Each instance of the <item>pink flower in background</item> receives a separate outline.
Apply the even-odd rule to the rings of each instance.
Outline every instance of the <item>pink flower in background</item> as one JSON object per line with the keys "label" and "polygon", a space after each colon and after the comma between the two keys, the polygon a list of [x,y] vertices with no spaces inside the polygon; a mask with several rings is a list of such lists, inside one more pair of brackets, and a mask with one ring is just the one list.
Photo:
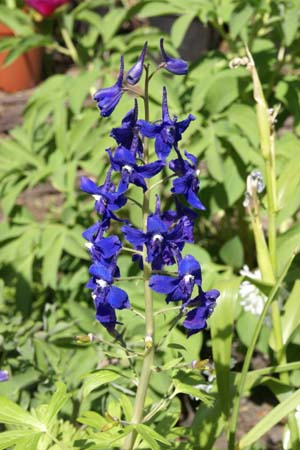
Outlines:
{"label": "pink flower in background", "polygon": [[58,7],[64,4],[69,2],[71,0],[26,0],[26,3],[31,7],[37,11],[42,15],[44,16],[48,16],[52,14]]}

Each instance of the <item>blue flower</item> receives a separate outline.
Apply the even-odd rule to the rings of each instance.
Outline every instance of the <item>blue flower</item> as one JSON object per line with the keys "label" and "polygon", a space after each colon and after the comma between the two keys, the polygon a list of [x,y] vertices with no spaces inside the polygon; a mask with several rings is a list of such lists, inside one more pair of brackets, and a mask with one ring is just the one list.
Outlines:
{"label": "blue flower", "polygon": [[170,118],[168,109],[167,98],[167,91],[165,87],[163,89],[162,112],[162,120],[160,124],[153,124],[141,119],[137,123],[140,127],[141,135],[151,138],[155,138],[155,150],[159,159],[164,160],[167,158],[173,146],[176,148],[178,143],[181,139],[183,133],[189,125],[192,120],[196,120],[194,116],[190,114],[186,119],[178,123],[176,115],[173,120]]}
{"label": "blue flower", "polygon": [[175,74],[178,75],[183,75],[187,74],[188,70],[188,66],[187,62],[181,59],[169,57],[166,53],[163,46],[163,38],[161,38],[160,41],[160,46],[162,57],[164,61],[164,62],[159,66],[164,68],[170,72]]}
{"label": "blue flower", "polygon": [[87,248],[88,248],[93,262],[98,262],[106,265],[111,262],[111,258],[115,258],[116,255],[121,251],[122,245],[118,237],[116,236],[109,236],[104,238],[98,239],[97,237],[91,241],[85,244]]}
{"label": "blue flower", "polygon": [[85,177],[81,177],[80,189],[85,192],[90,194],[94,197],[95,201],[95,209],[97,213],[102,215],[102,224],[107,228],[110,223],[110,218],[119,221],[123,221],[116,217],[113,211],[119,210],[121,208],[126,204],[127,200],[125,196],[121,193],[115,192],[116,188],[113,183],[110,182],[112,169],[111,168],[108,172],[106,179],[103,185],[98,186],[91,180]]}
{"label": "blue flower", "polygon": [[3,382],[8,381],[9,377],[8,371],[4,370],[0,370],[0,382]]}
{"label": "blue flower", "polygon": [[200,265],[193,256],[187,255],[179,262],[178,269],[178,277],[175,278],[170,276],[158,275],[154,275],[150,278],[149,285],[152,290],[163,294],[167,294],[166,302],[183,300],[181,301],[186,302],[190,299],[193,291],[194,285],[201,286],[202,278]]}
{"label": "blue flower", "polygon": [[182,325],[188,330],[187,335],[190,336],[206,328],[207,324],[206,321],[212,313],[216,303],[216,301],[220,294],[218,290],[213,289],[204,293],[200,287],[198,296],[188,302],[185,306],[196,306],[196,308],[189,310],[186,314],[186,318]]}
{"label": "blue flower", "polygon": [[96,317],[98,321],[110,331],[112,331],[116,323],[116,317],[114,309],[120,309],[129,308],[130,305],[127,293],[123,290],[113,285],[114,277],[119,274],[119,270],[113,261],[110,265],[104,265],[96,262],[89,267],[89,272],[92,276],[86,287],[93,290],[92,296],[96,309]]}
{"label": "blue flower", "polygon": [[147,42],[145,42],[141,53],[136,64],[132,67],[130,69],[127,74],[126,79],[126,80],[130,85],[134,85],[139,82],[140,78],[141,78],[144,66],[144,61],[147,50]]}
{"label": "blue flower", "polygon": [[205,210],[204,206],[198,197],[198,194],[200,186],[198,175],[199,175],[196,167],[197,161],[195,157],[189,153],[185,151],[185,156],[191,161],[184,160],[178,152],[179,158],[174,160],[171,160],[169,164],[170,169],[179,176],[173,182],[173,186],[171,190],[174,194],[183,195],[189,204],[195,208],[201,210]]}
{"label": "blue flower", "polygon": [[156,214],[148,216],[146,233],[131,226],[127,226],[121,227],[127,241],[131,243],[136,250],[142,250],[143,245],[145,244],[147,248],[147,261],[151,263],[154,270],[161,270],[164,265],[169,265],[174,264],[176,260],[181,258],[180,252],[187,241],[189,237],[189,231],[186,231],[184,221],[180,220],[173,226],[169,228],[163,220]]}
{"label": "blue flower", "polygon": [[117,323],[121,322],[117,322],[115,310],[108,304],[101,303],[99,302],[96,307],[96,319],[109,331],[107,332],[113,333],[114,330]]}
{"label": "blue flower", "polygon": [[136,153],[141,157],[143,153],[143,146],[141,140],[138,135],[139,129],[137,125],[138,111],[138,104],[136,98],[134,101],[134,108],[132,109],[126,114],[121,123],[121,127],[117,128],[113,128],[110,134],[116,141],[119,145],[123,146],[128,149],[132,148],[133,139],[137,137],[136,149]]}
{"label": "blue flower", "polygon": [[118,147],[113,156],[110,148],[107,151],[109,155],[112,168],[116,171],[121,172],[121,178],[120,183],[118,189],[118,193],[122,194],[127,190],[129,183],[135,184],[137,186],[142,187],[143,191],[147,191],[147,187],[144,178],[151,178],[160,172],[165,165],[164,161],[155,161],[155,162],[139,166],[136,163],[134,153],[124,147]]}
{"label": "blue flower", "polygon": [[97,101],[97,105],[101,112],[101,116],[106,117],[110,116],[119,102],[121,97],[123,93],[123,88],[124,66],[124,59],[121,55],[120,64],[120,68],[119,75],[117,81],[113,86],[106,88],[101,89],[96,92],[94,96],[94,100]]}

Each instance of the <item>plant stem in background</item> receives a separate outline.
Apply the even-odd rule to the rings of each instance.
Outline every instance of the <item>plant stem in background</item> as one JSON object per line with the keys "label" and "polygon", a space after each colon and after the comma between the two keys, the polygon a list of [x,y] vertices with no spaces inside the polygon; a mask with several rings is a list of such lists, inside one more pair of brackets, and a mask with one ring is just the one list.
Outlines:
{"label": "plant stem in background", "polygon": [[242,370],[241,375],[237,388],[237,394],[234,399],[232,415],[231,419],[228,446],[228,450],[235,450],[235,438],[240,405],[241,398],[243,394],[244,389],[247,375],[250,365],[252,356],[254,351],[257,340],[260,334],[264,319],[270,305],[276,296],[281,285],[290,267],[295,256],[294,253],[289,260],[286,266],[270,294],[262,312],[259,318],[249,345],[244,362]]}
{"label": "plant stem in background", "polygon": [[61,30],[62,36],[69,52],[69,54],[75,64],[81,66],[81,62],[77,51],[69,34],[69,33],[66,28],[62,27]]}
{"label": "plant stem in background", "polygon": [[[151,265],[146,261],[147,251],[146,247],[144,244],[143,253],[144,279],[145,318],[145,346],[146,348],[140,377],[137,390],[131,423],[134,424],[138,424],[142,422],[145,401],[153,364],[155,347],[154,344],[154,317],[152,292],[149,285],[149,279],[151,275]],[[149,80],[149,65],[145,65],[145,90],[144,94],[145,116],[145,120],[149,121],[149,96],[148,92]],[[144,195],[142,214],[143,224],[143,231],[147,232],[147,221],[150,211],[149,206],[150,194],[148,189]],[[132,450],[138,433],[134,430],[128,436],[125,440],[123,450]],[[145,137],[144,146],[144,158],[145,164],[149,164],[149,148],[148,139]]]}

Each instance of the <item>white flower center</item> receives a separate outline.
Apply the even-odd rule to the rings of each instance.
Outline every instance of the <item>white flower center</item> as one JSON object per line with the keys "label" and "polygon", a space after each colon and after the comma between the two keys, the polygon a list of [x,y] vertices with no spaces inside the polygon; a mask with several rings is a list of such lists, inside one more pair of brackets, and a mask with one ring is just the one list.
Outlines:
{"label": "white flower center", "polygon": [[153,237],[153,241],[156,242],[161,242],[163,241],[163,237],[159,234],[155,234]]}
{"label": "white flower center", "polygon": [[131,166],[127,165],[123,166],[123,171],[125,171],[129,173],[130,175],[133,171],[133,168]]}
{"label": "white flower center", "polygon": [[85,242],[85,246],[90,250],[93,248],[93,244],[91,242],[87,242],[86,244]]}
{"label": "white flower center", "polygon": [[93,196],[93,197],[96,201],[100,201],[101,199],[101,195],[96,194],[91,196]]}
{"label": "white flower center", "polygon": [[185,284],[191,284],[193,282],[194,278],[194,276],[190,274],[186,274],[184,277],[184,280]]}
{"label": "white flower center", "polygon": [[100,279],[96,279],[96,284],[100,286],[99,287],[103,288],[107,287],[108,283],[104,280]]}

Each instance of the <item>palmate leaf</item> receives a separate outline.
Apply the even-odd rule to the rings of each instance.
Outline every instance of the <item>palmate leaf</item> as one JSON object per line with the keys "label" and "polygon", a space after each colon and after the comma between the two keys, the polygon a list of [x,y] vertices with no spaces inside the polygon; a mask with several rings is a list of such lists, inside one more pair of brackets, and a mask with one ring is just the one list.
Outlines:
{"label": "palmate leaf", "polygon": [[161,450],[161,446],[157,443],[160,442],[164,444],[164,445],[169,446],[171,445],[163,436],[159,434],[151,428],[150,427],[143,424],[139,424],[135,426],[136,430],[142,437],[153,450]]}
{"label": "palmate leaf", "polygon": [[28,440],[35,445],[42,433],[40,432],[34,432],[29,429],[19,429],[17,430],[6,431],[0,433],[0,450],[5,450],[10,447],[14,445],[18,444],[22,445],[22,449],[24,450],[29,447],[25,444]]}
{"label": "palmate leaf", "polygon": [[11,425],[21,425],[29,427],[37,431],[45,431],[45,425],[36,418],[16,404],[10,400],[5,397],[0,396],[0,406],[1,404],[0,413],[0,422]]}
{"label": "palmate leaf", "polygon": [[17,58],[24,53],[29,50],[34,48],[47,46],[52,44],[53,42],[49,37],[37,34],[33,34],[25,37],[19,38],[16,44],[9,53],[5,59],[4,66],[7,66],[13,62]]}
{"label": "palmate leaf", "polygon": [[56,417],[58,413],[70,397],[70,394],[67,394],[66,389],[66,385],[63,383],[59,382],[57,383],[56,384],[56,391],[53,395],[48,406],[48,408],[47,412],[45,416],[45,422],[47,426],[50,426],[52,422]]}

